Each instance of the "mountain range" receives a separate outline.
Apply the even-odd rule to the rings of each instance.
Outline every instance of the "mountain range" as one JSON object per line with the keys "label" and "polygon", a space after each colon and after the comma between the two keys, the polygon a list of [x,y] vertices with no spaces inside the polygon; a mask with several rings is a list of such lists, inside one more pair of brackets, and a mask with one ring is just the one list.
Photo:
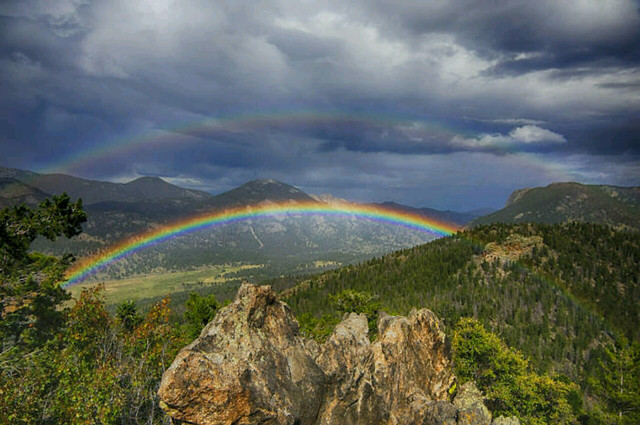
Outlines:
{"label": "mountain range", "polygon": [[[90,180],[63,174],[40,174],[28,171],[0,167],[0,207],[24,203],[34,205],[51,195],[66,192],[74,199],[81,198],[89,218],[81,235],[75,239],[54,244],[42,240],[36,242],[35,249],[54,254],[73,251],[78,257],[94,253],[118,241],[191,216],[232,208],[269,203],[331,203],[337,200],[329,195],[310,195],[293,186],[270,179],[255,180],[218,195],[173,185],[158,177],[142,177],[127,183],[115,183]],[[266,218],[227,225],[176,238],[120,262],[118,268],[107,272],[110,277],[120,277],[152,270],[177,269],[239,261],[276,265],[279,270],[286,272],[308,270],[308,264],[338,265],[360,261],[395,250],[413,246],[433,240],[432,236],[393,226],[351,218],[311,216]],[[572,183],[555,183],[545,187],[517,190],[509,197],[504,208],[497,211],[486,209],[462,212],[413,207],[391,202],[372,204],[470,228],[491,223],[517,223],[528,222],[551,223],[574,221],[585,221],[603,223],[626,229],[640,229],[640,187],[621,187]]]}
{"label": "mountain range", "polygon": [[[327,203],[336,202],[332,197],[310,195],[290,185],[270,179],[255,180],[215,196],[205,192],[175,186],[157,177],[142,177],[127,183],[114,183],[90,180],[62,174],[40,174],[16,169],[0,168],[0,207],[22,203],[33,205],[51,195],[66,192],[74,199],[81,198],[89,217],[79,238],[53,243],[44,240],[36,241],[35,249],[54,254],[69,252],[82,256],[96,252],[118,241],[188,217],[231,208],[273,203]],[[435,237],[403,228],[353,218],[310,216],[265,218],[213,228],[177,238],[120,262],[117,271],[110,272],[112,276],[121,276],[161,269],[177,269],[228,262],[245,261],[263,264],[274,264],[287,270],[311,263],[338,265],[362,260],[387,252],[427,242]],[[420,209],[393,203],[377,204],[462,226],[478,216],[477,212],[463,213],[426,208]]]}

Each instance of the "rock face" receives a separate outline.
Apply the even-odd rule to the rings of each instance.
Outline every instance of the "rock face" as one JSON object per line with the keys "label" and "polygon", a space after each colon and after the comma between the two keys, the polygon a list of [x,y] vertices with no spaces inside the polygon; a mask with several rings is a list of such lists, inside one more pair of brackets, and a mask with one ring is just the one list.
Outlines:
{"label": "rock face", "polygon": [[306,349],[304,342],[298,335],[298,325],[288,306],[276,300],[275,293],[268,287],[258,287],[243,284],[234,303],[219,312],[216,318],[203,329],[200,337],[181,351],[163,377],[159,393],[164,410],[175,420],[198,424],[310,424],[314,422],[320,407],[326,382],[325,375]]}
{"label": "rock face", "polygon": [[464,385],[452,404],[449,400],[449,391],[454,382],[449,345],[438,318],[428,310],[413,311],[408,317],[394,317],[382,314],[378,323],[378,339],[373,343],[369,342],[367,321],[364,315],[351,314],[338,326],[322,347],[299,336],[297,322],[287,305],[277,300],[274,292],[268,287],[258,287],[246,284],[239,289],[236,301],[221,311],[194,342],[183,349],[163,376],[159,392],[162,407],[176,424],[282,424],[286,425],[371,424],[399,425],[408,424],[491,424],[491,416],[482,402],[482,396],[475,386]]}
{"label": "rock face", "polygon": [[409,317],[392,317],[384,314],[378,322],[378,339],[373,345],[369,342],[366,316],[352,314],[338,325],[329,339],[322,347],[316,361],[327,377],[327,392],[316,424],[419,424],[435,407],[434,402],[447,400],[448,392],[454,380],[450,365],[449,346],[436,316],[428,310],[413,311]]}
{"label": "rock face", "polygon": [[453,402],[454,406],[459,407],[458,420],[458,425],[491,425],[492,421],[491,414],[485,405],[484,406],[482,395],[473,382],[467,382],[461,386],[461,387]]}

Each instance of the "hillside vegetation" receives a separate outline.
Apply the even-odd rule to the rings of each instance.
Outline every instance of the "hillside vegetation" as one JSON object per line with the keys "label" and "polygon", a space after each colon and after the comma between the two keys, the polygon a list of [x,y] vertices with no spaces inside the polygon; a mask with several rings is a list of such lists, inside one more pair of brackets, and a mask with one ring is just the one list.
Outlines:
{"label": "hillside vegetation", "polygon": [[515,223],[534,222],[547,224],[573,221],[592,222],[612,225],[616,227],[639,230],[640,226],[640,187],[624,187],[601,185],[585,185],[577,183],[554,183],[545,187],[529,188],[515,191],[509,198],[504,208],[492,213],[476,219],[470,223],[469,227],[499,222],[506,223]]}
{"label": "hillside vegetation", "polygon": [[[598,386],[609,376],[614,363],[624,361],[618,357],[614,360],[610,355],[627,356],[628,377],[638,376],[640,365],[638,343],[640,339],[640,234],[632,232],[618,231],[610,227],[591,223],[568,223],[555,225],[533,224],[483,226],[421,246],[401,251],[363,263],[308,278],[282,295],[298,316],[304,331],[320,339],[327,335],[343,313],[334,294],[376,303],[376,308],[404,315],[413,308],[426,307],[433,310],[452,329],[464,317],[477,318],[485,327],[522,352],[536,372],[564,377],[581,385],[590,400],[592,416],[602,418],[605,412],[623,402],[609,400],[607,391]],[[629,396],[626,387],[617,389],[630,397],[631,411],[640,407],[638,388]],[[273,281],[277,285],[285,285],[285,281]]]}

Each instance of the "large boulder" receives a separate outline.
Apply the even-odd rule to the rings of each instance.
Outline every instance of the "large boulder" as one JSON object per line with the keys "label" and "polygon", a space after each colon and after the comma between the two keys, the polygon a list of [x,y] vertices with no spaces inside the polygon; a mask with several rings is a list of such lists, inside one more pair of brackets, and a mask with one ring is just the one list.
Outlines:
{"label": "large boulder", "polygon": [[325,375],[307,351],[298,333],[298,325],[288,306],[276,300],[275,293],[268,287],[244,285],[239,289],[235,302],[220,311],[214,320],[204,328],[199,338],[182,350],[164,375],[159,390],[162,408],[175,420],[196,424],[310,424],[314,422],[321,403],[326,382]]}
{"label": "large boulder", "polygon": [[[369,341],[367,318],[363,315],[351,314],[340,323],[326,342],[320,346],[299,336],[297,322],[287,305],[277,300],[275,293],[269,287],[244,284],[233,303],[223,309],[194,342],[183,349],[163,376],[159,392],[162,407],[175,423],[207,424],[364,425],[442,424],[449,425],[491,423],[491,417],[475,387],[463,386],[453,404],[449,399],[449,393],[455,379],[451,367],[450,346],[438,318],[429,310],[412,311],[408,317],[381,315],[378,324],[378,335],[374,344]],[[470,414],[483,420],[479,422],[468,421]]]}

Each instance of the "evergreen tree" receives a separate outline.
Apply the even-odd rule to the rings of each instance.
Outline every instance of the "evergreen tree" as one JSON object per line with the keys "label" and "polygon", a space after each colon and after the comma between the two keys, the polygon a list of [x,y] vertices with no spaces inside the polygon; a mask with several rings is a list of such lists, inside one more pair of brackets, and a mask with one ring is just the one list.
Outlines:
{"label": "evergreen tree", "polygon": [[204,327],[214,318],[217,311],[220,306],[215,296],[215,295],[202,296],[197,293],[191,292],[185,304],[185,310],[184,317],[186,324],[187,334],[193,339],[197,338]]}
{"label": "evergreen tree", "polygon": [[43,200],[35,210],[23,205],[0,209],[0,311],[2,319],[0,329],[0,338],[5,346],[14,345],[33,347],[40,345],[53,335],[53,330],[62,323],[62,312],[57,307],[70,297],[59,284],[72,257],[55,258],[30,251],[30,247],[37,237],[41,236],[53,241],[60,236],[73,237],[81,232],[81,224],[86,221],[86,215],[82,208],[82,201],[72,202],[67,194]]}

